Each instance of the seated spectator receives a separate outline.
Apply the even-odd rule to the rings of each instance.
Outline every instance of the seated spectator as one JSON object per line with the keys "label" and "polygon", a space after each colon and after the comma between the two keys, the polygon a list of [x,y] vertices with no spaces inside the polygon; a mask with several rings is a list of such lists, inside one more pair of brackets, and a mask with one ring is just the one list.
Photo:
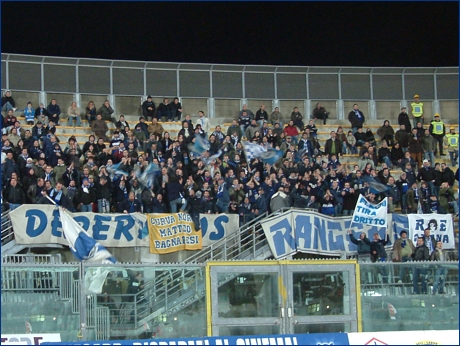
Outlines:
{"label": "seated spectator", "polygon": [[279,111],[279,107],[275,107],[274,111],[270,114],[269,121],[270,124],[274,126],[276,124],[274,123],[279,123],[281,126],[283,123],[283,116],[281,112]]}
{"label": "seated spectator", "polygon": [[35,111],[32,106],[32,104],[29,100],[26,107],[23,111],[28,125],[34,125]]}
{"label": "seated spectator", "polygon": [[366,141],[370,143],[371,146],[375,147],[376,145],[375,137],[370,128],[369,127],[366,131],[365,135]]}
{"label": "seated spectator", "polygon": [[3,111],[9,112],[11,109],[14,113],[15,112],[17,108],[16,107],[15,102],[11,95],[11,91],[10,90],[6,90],[4,95],[1,100],[2,110]]}
{"label": "seated spectator", "polygon": [[157,113],[158,122],[159,121],[166,121],[167,118],[169,120],[171,117],[171,106],[170,106],[168,98],[164,98],[162,103],[158,106]]}
{"label": "seated spectator", "polygon": [[97,113],[95,105],[93,101],[89,101],[85,110],[86,114],[86,121],[87,119],[89,126],[97,117]]}
{"label": "seated spectator", "polygon": [[301,131],[303,130],[304,126],[303,117],[301,113],[299,112],[298,107],[294,107],[294,109],[292,113],[291,114],[291,121],[293,121],[293,124]]}
{"label": "seated spectator", "polygon": [[59,120],[60,122],[60,116],[61,112],[60,108],[55,99],[52,99],[50,103],[47,108],[48,116],[48,120],[51,121],[51,120],[58,126],[60,125]]}
{"label": "seated spectator", "polygon": [[288,124],[284,129],[284,134],[285,132],[286,137],[291,137],[293,144],[296,145],[298,144],[298,133],[299,135],[298,129],[294,123],[293,119],[292,121],[291,119]]}
{"label": "seated spectator", "polygon": [[358,128],[357,127],[357,131],[354,134],[354,136],[356,140],[356,146],[360,147],[364,145],[364,144],[367,140],[366,133],[364,133],[362,127]]}
{"label": "seated spectator", "polygon": [[326,111],[324,107],[323,108],[320,102],[317,103],[312,115],[313,119],[319,119],[323,120],[323,123],[325,126],[328,116],[330,113]]}
{"label": "seated spectator", "polygon": [[143,102],[142,107],[142,114],[147,120],[148,122],[149,117],[153,120],[155,117],[156,119],[156,108],[151,95],[148,95],[147,100]]}
{"label": "seated spectator", "polygon": [[35,116],[40,122],[44,123],[45,121],[45,116],[48,120],[49,114],[43,103],[40,103],[38,107],[35,110]]}
{"label": "seated spectator", "polygon": [[175,120],[177,116],[177,121],[179,121],[181,120],[182,112],[182,107],[178,97],[175,97],[172,103],[170,103],[170,119],[167,120],[170,121],[175,121]]}
{"label": "seated spectator", "polygon": [[119,208],[119,212],[127,214],[128,213],[142,212],[141,211],[141,205],[140,201],[135,198],[135,196],[134,192],[130,192],[128,196],[128,199],[125,199],[120,203]]}
{"label": "seated spectator", "polygon": [[389,146],[393,147],[394,130],[390,125],[389,121],[387,120],[385,120],[383,126],[382,126],[377,130],[377,134],[381,137],[382,141],[385,140]]}
{"label": "seated spectator", "polygon": [[[152,118],[152,123],[148,126],[147,130],[150,135],[153,134],[157,137],[158,137],[158,140],[161,140],[163,135],[164,129],[162,125],[158,123],[158,119],[155,117]],[[190,130],[190,133],[185,134],[185,132],[183,133],[185,138],[187,138],[192,134]],[[186,126],[188,127],[188,122],[184,121],[183,123],[183,128]],[[186,123],[187,125],[184,126],[184,123]]]}
{"label": "seated spectator", "polygon": [[70,126],[75,119],[75,126],[80,127],[81,125],[81,121],[80,110],[76,103],[77,102],[72,102],[68,109],[68,126],[69,124]]}
{"label": "seated spectator", "polygon": [[378,151],[378,159],[380,163],[385,163],[391,170],[392,165],[390,148],[389,150],[386,140],[382,140],[382,146]]}
{"label": "seated spectator", "polygon": [[110,104],[108,100],[105,100],[103,104],[97,111],[97,115],[101,114],[103,122],[104,121],[109,121],[113,123],[114,124],[116,123],[116,119],[111,115],[115,112],[114,111]]}

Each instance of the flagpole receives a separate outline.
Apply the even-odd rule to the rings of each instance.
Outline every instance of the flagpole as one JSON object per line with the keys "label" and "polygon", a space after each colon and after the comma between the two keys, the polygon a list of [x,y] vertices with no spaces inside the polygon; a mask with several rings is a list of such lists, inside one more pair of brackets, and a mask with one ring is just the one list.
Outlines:
{"label": "flagpole", "polygon": [[56,202],[47,195],[44,196],[53,204],[57,206],[58,206]]}

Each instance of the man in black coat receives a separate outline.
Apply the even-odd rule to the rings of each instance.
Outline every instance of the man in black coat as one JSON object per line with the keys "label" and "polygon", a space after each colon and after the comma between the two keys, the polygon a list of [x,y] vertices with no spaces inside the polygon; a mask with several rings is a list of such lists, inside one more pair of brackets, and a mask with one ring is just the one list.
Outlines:
{"label": "man in black coat", "polygon": [[[413,294],[420,294],[419,284],[418,286],[419,277],[422,276],[422,294],[427,294],[426,275],[426,269],[422,266],[417,266],[413,268]],[[414,261],[427,261],[430,259],[429,250],[425,245],[425,240],[422,236],[417,239],[417,245],[412,256]]]}
{"label": "man in black coat", "polygon": [[408,115],[406,109],[406,107],[402,107],[401,110],[401,112],[398,117],[398,123],[399,125],[403,125],[405,126],[405,130],[409,135],[411,132],[411,123]]}
{"label": "man in black coat", "polygon": [[127,200],[125,199],[120,203],[119,208],[119,212],[126,213],[124,214],[128,213],[141,212],[141,204],[135,197],[135,196],[134,192],[130,192]]}
{"label": "man in black coat", "polygon": [[358,109],[358,105],[354,103],[353,107],[353,110],[349,112],[348,119],[351,124],[352,130],[353,135],[357,132],[358,128],[362,128],[365,121],[365,118],[363,113]]}
{"label": "man in black coat", "polygon": [[142,113],[144,117],[145,117],[148,122],[149,118],[149,117],[153,119],[154,116],[155,118],[156,112],[156,108],[154,103],[152,99],[152,96],[148,95],[147,100],[143,102],[142,107]]}

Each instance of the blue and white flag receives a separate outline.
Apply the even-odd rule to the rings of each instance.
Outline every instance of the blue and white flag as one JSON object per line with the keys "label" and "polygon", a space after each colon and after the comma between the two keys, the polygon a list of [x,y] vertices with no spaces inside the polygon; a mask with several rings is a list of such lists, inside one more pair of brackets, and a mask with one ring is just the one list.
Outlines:
{"label": "blue and white flag", "polygon": [[273,165],[283,156],[283,151],[274,149],[271,148],[267,149],[260,145],[245,141],[242,142],[245,153],[246,158],[248,162],[253,159],[257,158],[268,164]]}
{"label": "blue and white flag", "polygon": [[71,250],[74,255],[79,261],[86,262],[109,264],[116,263],[116,259],[111,254],[105,247],[91,237],[63,208],[59,207],[60,218],[64,235],[68,242]]}
{"label": "blue and white flag", "polygon": [[154,163],[150,163],[142,173],[140,169],[140,168],[136,170],[134,174],[140,185],[149,189],[153,186],[155,179],[156,173],[161,170],[160,169],[158,165]]}
{"label": "blue and white flag", "polygon": [[364,181],[368,183],[370,190],[370,192],[374,194],[378,194],[386,191],[390,189],[389,186],[383,184],[374,179],[373,177],[369,176],[365,176],[364,179]]}
{"label": "blue and white flag", "polygon": [[124,171],[119,169],[120,164],[121,166],[121,161],[120,163],[111,165],[109,165],[106,167],[110,177],[112,181],[115,179],[119,178],[124,175],[124,176],[128,176],[128,173]]}
{"label": "blue and white flag", "polygon": [[209,148],[209,142],[202,137],[201,135],[196,135],[195,138],[195,142],[188,145],[188,147],[191,153],[193,153],[195,157],[200,157],[204,155]]}
{"label": "blue and white flag", "polygon": [[378,204],[374,204],[366,200],[365,196],[359,195],[354,212],[352,218],[352,223],[364,224],[372,226],[387,227],[388,223],[387,218],[388,218],[387,207],[388,202],[387,197]]}

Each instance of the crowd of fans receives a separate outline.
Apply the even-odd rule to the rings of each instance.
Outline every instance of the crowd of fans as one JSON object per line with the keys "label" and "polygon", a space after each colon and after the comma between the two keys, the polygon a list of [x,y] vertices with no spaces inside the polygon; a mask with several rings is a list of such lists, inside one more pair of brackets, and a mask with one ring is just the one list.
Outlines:
{"label": "crowd of fans", "polygon": [[[2,142],[2,200],[13,210],[23,204],[51,203],[50,199],[73,212],[126,213],[137,212],[160,213],[188,211],[196,221],[198,213],[239,213],[241,222],[246,222],[262,214],[290,207],[314,209],[325,215],[352,215],[359,193],[375,203],[389,196],[389,213],[399,204],[403,213],[416,213],[420,205],[424,213],[458,213],[458,196],[452,188],[458,176],[444,163],[436,163],[434,158],[444,154],[443,143],[448,145],[452,166],[457,165],[458,136],[452,127],[447,135],[438,113],[427,128],[419,118],[413,129],[404,107],[397,120],[401,128],[395,132],[387,119],[377,131],[381,145],[377,149],[377,141],[370,128],[365,129],[365,117],[356,103],[348,115],[349,132],[339,126],[323,144],[318,140],[315,118],[325,123],[329,114],[319,102],[307,123],[296,106],[289,117],[284,117],[278,107],[269,115],[263,104],[255,114],[245,105],[224,134],[219,125],[212,129],[203,111],[199,111],[195,123],[188,114],[183,116],[179,99],[175,98],[171,104],[167,98],[156,108],[150,95],[142,105],[142,115],[133,129],[121,114],[116,120],[114,111],[107,99],[98,110],[93,102],[89,102],[83,114],[74,101],[67,110],[68,122],[81,127],[81,114],[85,115],[93,133],[81,148],[73,135],[62,150],[58,131],[63,113],[54,98],[46,108],[41,104],[35,110],[30,102],[22,112],[30,129],[25,129],[14,113],[19,112],[8,90],[2,99]],[[258,159],[246,160],[242,140],[282,150],[285,155],[274,165],[267,164]],[[148,167],[151,162],[159,165],[151,189],[144,186],[136,177]],[[209,141],[209,148],[203,157],[196,157],[190,148],[199,136]],[[178,136],[174,138],[163,128],[161,121],[177,121]],[[360,154],[357,165],[341,164],[340,159],[345,154]],[[366,175],[387,187],[382,193],[374,191],[365,180]],[[116,129],[110,136],[107,122],[112,122]],[[392,176],[391,170],[399,170],[399,179]]]}

